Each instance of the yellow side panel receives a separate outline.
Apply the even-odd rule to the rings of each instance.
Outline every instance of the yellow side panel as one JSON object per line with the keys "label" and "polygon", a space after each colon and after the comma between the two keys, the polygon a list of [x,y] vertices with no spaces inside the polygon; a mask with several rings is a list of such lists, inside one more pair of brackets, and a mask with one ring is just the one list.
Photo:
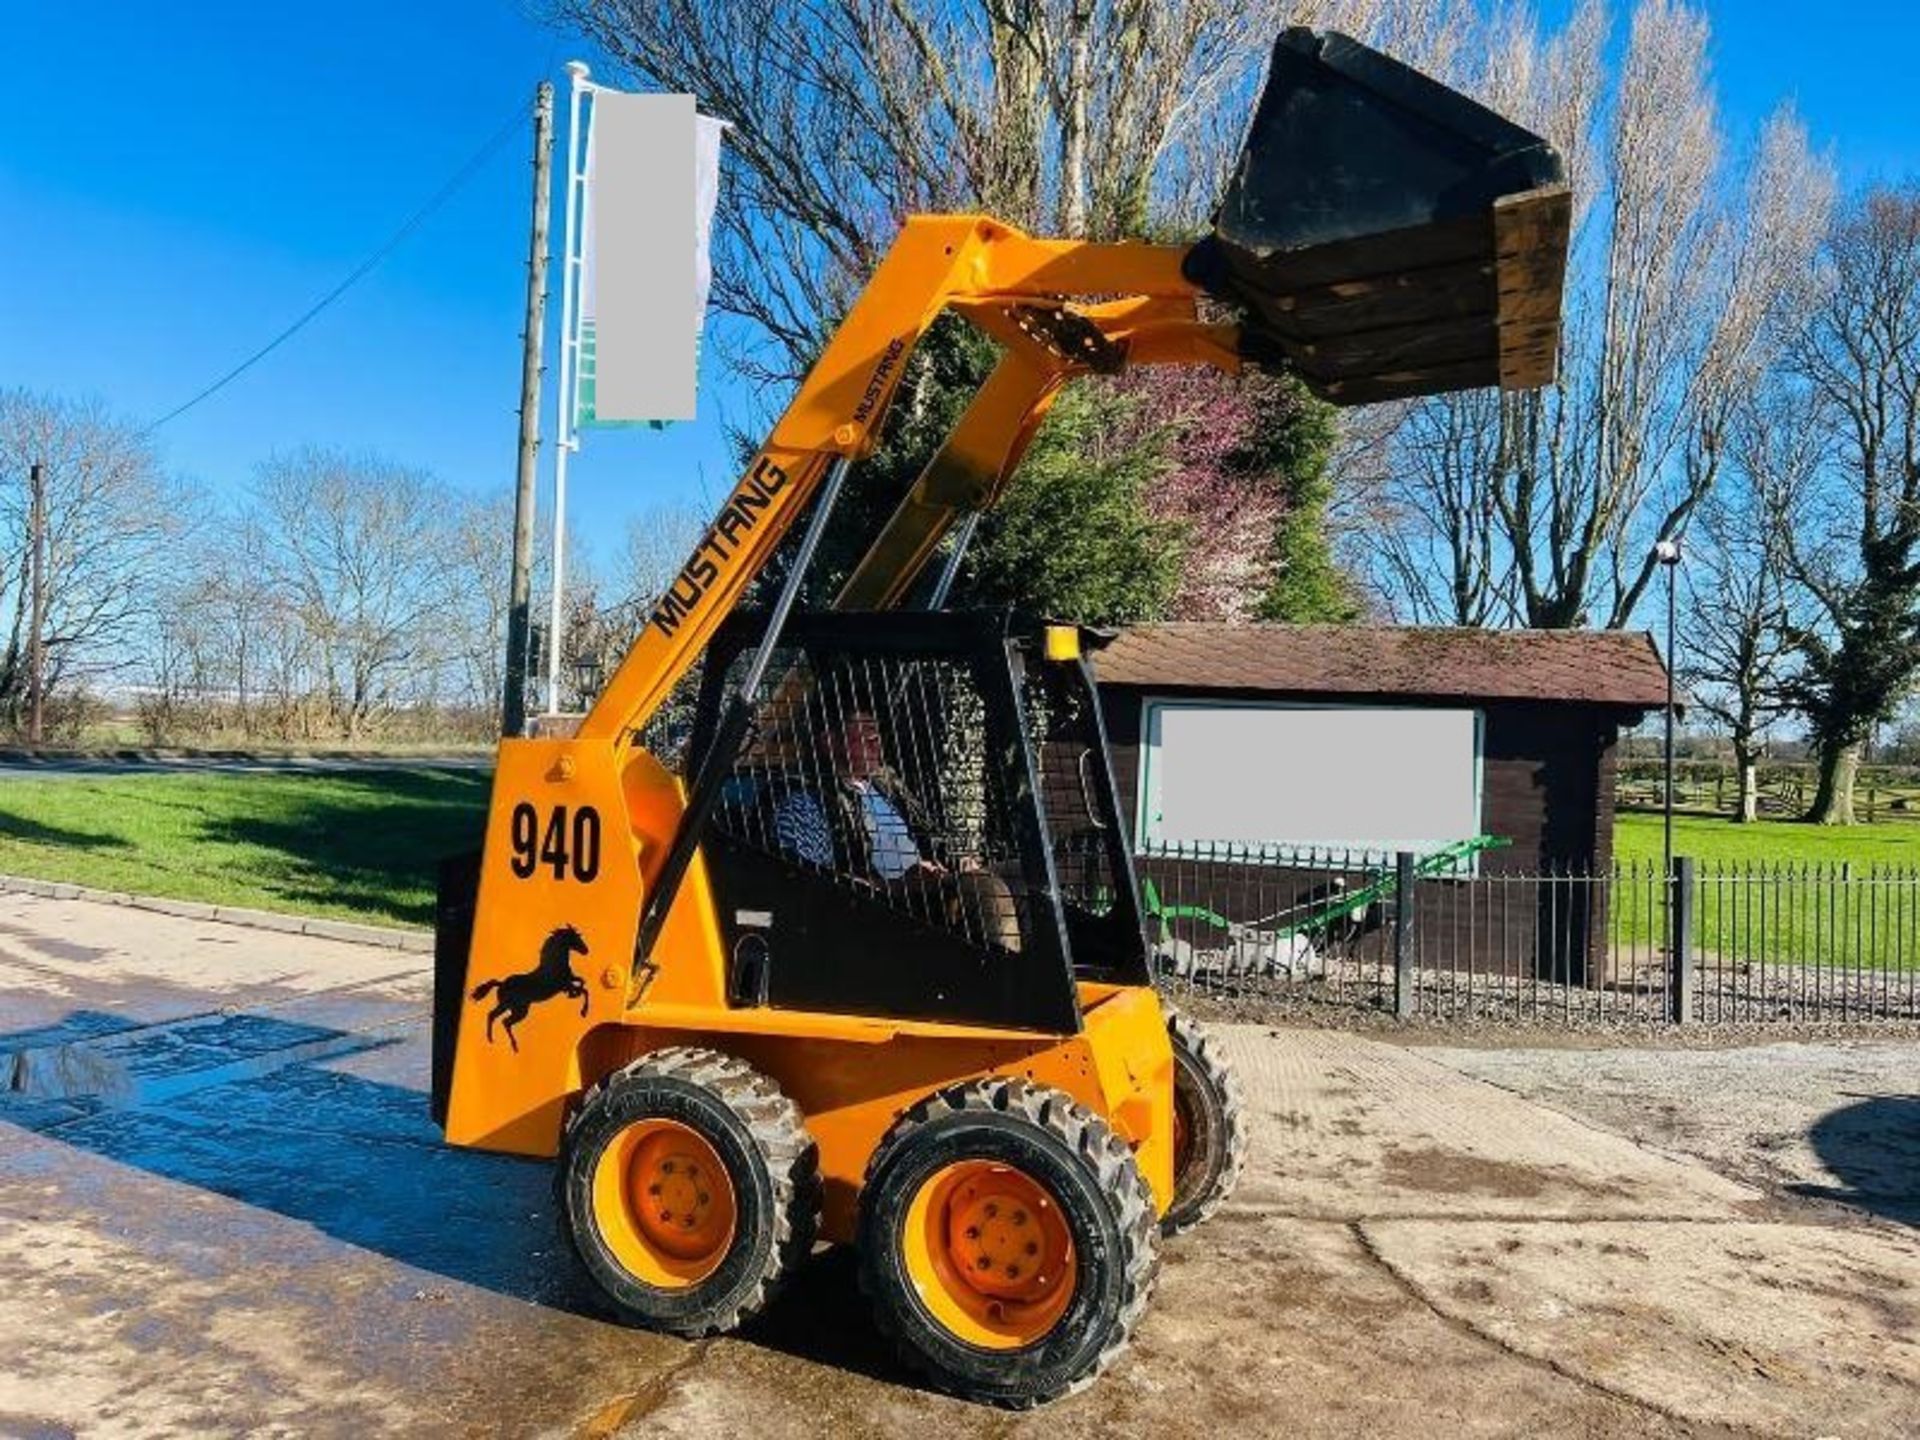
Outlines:
{"label": "yellow side panel", "polygon": [[[651,963],[638,974],[630,1002],[632,1006],[663,1004],[721,1008],[726,1003],[724,954],[703,853],[697,850],[662,928]],[[650,888],[684,815],[684,786],[681,780],[645,751],[634,751],[624,773],[625,797],[640,852],[640,864]]]}
{"label": "yellow side panel", "polygon": [[[810,1133],[818,1143],[823,1189],[822,1234],[829,1240],[846,1243],[854,1237],[857,1196],[874,1149],[903,1112],[928,1094],[973,1077],[994,1073],[1023,1074],[1056,1046],[1078,1048],[1078,1039],[1063,1042],[1047,1037],[1001,1042],[902,1035],[878,1048],[825,1040],[716,1035],[714,1043],[741,1056],[774,1078],[801,1107]],[[1079,1087],[1062,1085],[1086,1100],[1090,1066]],[[1061,1084],[1065,1076],[1057,1073],[1048,1083]]]}
{"label": "yellow side panel", "polygon": [[1098,1071],[1109,1120],[1130,1144],[1162,1214],[1171,1206],[1174,1192],[1173,1115],[1174,1061],[1171,1044],[1157,994],[1147,987],[1115,988],[1103,998],[1094,999],[1091,986],[1082,988],[1085,1037]]}
{"label": "yellow side panel", "polygon": [[530,1154],[553,1153],[564,1100],[580,1085],[577,1055],[580,1036],[594,1025],[618,1019],[624,1008],[641,895],[638,856],[611,744],[578,740],[508,739],[499,746],[453,1070],[445,1136],[452,1143]]}

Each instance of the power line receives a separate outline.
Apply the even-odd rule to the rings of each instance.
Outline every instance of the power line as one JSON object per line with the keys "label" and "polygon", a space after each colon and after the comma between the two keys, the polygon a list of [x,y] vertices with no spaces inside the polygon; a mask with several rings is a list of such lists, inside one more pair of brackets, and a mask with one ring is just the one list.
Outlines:
{"label": "power line", "polygon": [[149,434],[213,396],[286,342],[369,274],[431,216],[451,199],[523,122],[525,106],[517,102],[505,123],[420,207],[408,217],[396,231],[337,284],[271,340],[179,406],[154,421],[141,433]]}

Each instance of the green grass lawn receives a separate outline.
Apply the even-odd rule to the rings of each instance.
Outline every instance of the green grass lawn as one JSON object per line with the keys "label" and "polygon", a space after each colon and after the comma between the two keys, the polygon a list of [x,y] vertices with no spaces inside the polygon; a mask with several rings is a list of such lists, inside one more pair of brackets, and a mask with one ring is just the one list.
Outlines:
{"label": "green grass lawn", "polygon": [[393,924],[431,925],[437,860],[479,845],[490,779],[486,773],[425,767],[348,773],[167,775],[0,780],[0,872],[152,895]]}
{"label": "green grass lawn", "polygon": [[[1920,824],[1906,821],[1847,827],[1824,827],[1780,821],[1742,825],[1721,818],[1675,817],[1675,853],[1700,861],[1695,896],[1696,943],[1704,964],[1792,964],[1849,969],[1906,971],[1920,964]],[[1663,900],[1653,882],[1628,879],[1615,888],[1614,942],[1650,946],[1665,927]],[[1621,814],[1615,827],[1615,857],[1651,877],[1662,858],[1662,823],[1659,814]]]}
{"label": "green grass lawn", "polygon": [[[1742,862],[1780,864],[1886,864],[1920,866],[1920,822],[1902,821],[1847,827],[1827,827],[1775,820],[1741,824],[1722,818],[1675,816],[1675,853],[1704,862]],[[1658,814],[1622,813],[1615,823],[1615,856],[1622,861],[1660,861],[1663,853],[1662,817]]]}

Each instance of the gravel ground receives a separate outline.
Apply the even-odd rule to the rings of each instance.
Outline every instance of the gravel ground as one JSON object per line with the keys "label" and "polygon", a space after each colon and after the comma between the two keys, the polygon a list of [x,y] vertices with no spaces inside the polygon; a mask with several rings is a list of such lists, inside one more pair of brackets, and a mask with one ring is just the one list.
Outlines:
{"label": "gravel ground", "polygon": [[1920,1224],[1920,1046],[1911,1041],[1834,1039],[1778,1042],[1719,1049],[1532,1047],[1478,1048],[1431,1046],[1421,1052],[1459,1071],[1652,1146],[1696,1156],[1724,1173],[1792,1198],[1839,1204],[1883,1218]]}

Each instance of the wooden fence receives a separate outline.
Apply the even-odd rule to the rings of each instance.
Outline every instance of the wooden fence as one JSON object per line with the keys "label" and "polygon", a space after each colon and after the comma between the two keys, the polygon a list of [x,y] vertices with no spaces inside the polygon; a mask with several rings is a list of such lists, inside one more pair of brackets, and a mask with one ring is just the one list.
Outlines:
{"label": "wooden fence", "polygon": [[[1854,789],[1857,816],[1871,823],[1920,820],[1920,767],[1864,767]],[[1738,812],[1739,792],[1738,773],[1730,763],[1688,760],[1675,765],[1675,811],[1700,815],[1732,815]],[[1759,767],[1759,814],[1764,819],[1799,819],[1810,808],[1817,786],[1817,769],[1810,764],[1773,763]],[[1637,758],[1620,762],[1616,783],[1616,805],[1621,811],[1656,811],[1662,809],[1663,777],[1660,761]]]}

